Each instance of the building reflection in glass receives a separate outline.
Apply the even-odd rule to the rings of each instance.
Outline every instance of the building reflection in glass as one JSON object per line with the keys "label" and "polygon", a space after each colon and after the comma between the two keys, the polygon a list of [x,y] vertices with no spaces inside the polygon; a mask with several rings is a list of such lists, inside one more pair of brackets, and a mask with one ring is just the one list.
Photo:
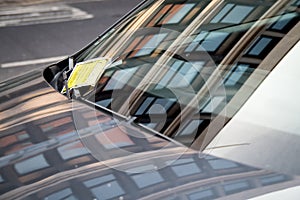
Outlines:
{"label": "building reflection in glass", "polygon": [[[22,198],[27,199],[132,199],[140,198],[151,199],[170,199],[175,194],[174,198],[213,198],[236,194],[250,190],[256,189],[260,191],[262,187],[276,185],[276,189],[298,184],[299,180],[295,177],[270,172],[246,166],[233,162],[210,156],[206,156],[184,148],[155,136],[150,135],[137,127],[128,126],[127,122],[117,125],[116,120],[105,114],[76,102],[72,105],[68,103],[64,105],[62,112],[54,112],[61,108],[59,96],[56,103],[49,107],[45,115],[38,115],[25,123],[18,126],[12,126],[2,127],[0,141],[1,147],[0,190],[3,198],[8,199]],[[21,98],[11,99],[17,105],[25,99],[30,99],[26,102],[31,105],[32,96],[37,89],[43,91],[44,95],[51,91],[46,84],[42,87],[31,87],[31,92],[23,94]],[[30,108],[31,114],[39,113],[42,107],[36,106]],[[76,125],[74,115],[85,124],[79,129],[82,124]],[[187,129],[191,130],[199,124],[196,122]],[[144,134],[148,137],[135,137],[137,131],[140,136]],[[21,118],[26,115],[15,112]],[[10,106],[11,112],[16,107]],[[281,186],[276,184],[285,182]]]}
{"label": "building reflection in glass", "polygon": [[[138,138],[134,137],[127,133],[132,133],[143,132],[127,125],[117,126],[116,121],[111,117],[79,103],[67,101],[64,97],[57,93],[46,84],[42,78],[37,80],[34,78],[26,84],[20,84],[20,87],[12,91],[3,89],[3,93],[8,92],[7,96],[12,96],[16,92],[27,88],[27,92],[13,98],[6,104],[1,104],[1,110],[11,114],[7,116],[1,112],[1,124],[0,149],[1,153],[0,168],[0,192],[2,194],[19,187],[21,188],[42,181],[46,178],[91,164],[110,159],[120,158],[124,155],[122,149],[126,149],[127,152],[144,152],[151,151],[165,147],[168,142],[155,136]],[[96,158],[91,154],[90,149],[86,148],[86,143],[81,141],[90,141],[94,142],[98,155]],[[50,94],[56,94],[54,99],[47,99],[53,103],[44,108],[44,103],[36,104],[37,99],[45,99]],[[22,123],[9,125],[8,120],[12,118],[17,121],[26,120]],[[79,127],[76,123],[75,114],[84,123],[84,127]],[[57,195],[68,195],[70,190],[68,188]],[[22,105],[25,112],[18,112],[18,105]],[[88,133],[85,135],[77,134],[81,131]],[[27,118],[28,114],[35,117]],[[176,146],[171,143],[170,147]],[[31,84],[34,82],[39,82],[36,84]],[[54,195],[53,198],[58,197]]]}
{"label": "building reflection in glass", "polygon": [[[100,40],[90,51],[84,52],[88,59],[101,56],[118,57],[121,63],[105,71],[94,93],[86,96],[100,105],[111,109],[123,115],[136,117],[135,123],[142,124],[178,140],[187,145],[197,148],[201,145],[202,134],[226,109],[225,124],[241,106],[234,103],[235,98],[247,99],[240,94],[251,95],[260,82],[272,69],[273,65],[265,66],[273,49],[299,21],[299,1],[283,6],[267,1],[259,6],[254,2],[246,3],[240,0],[222,1],[203,1],[178,1],[171,3],[167,1],[158,1],[151,5],[151,12],[145,11],[149,18],[143,17],[143,13],[138,13],[118,27],[118,32],[112,32],[108,40]],[[43,94],[55,93],[40,81],[30,88],[23,86],[24,95],[15,99],[14,92],[10,92],[10,101],[1,111],[1,131],[0,146],[1,150],[0,187],[1,193],[12,198],[20,197],[26,199],[134,199],[143,197],[147,199],[174,199],[178,198],[197,199],[210,199],[257,189],[261,193],[261,188],[267,186],[276,186],[276,190],[293,185],[299,185],[299,178],[257,169],[214,157],[206,156],[202,158],[195,152],[181,153],[186,150],[175,145],[162,149],[168,142],[155,137],[134,138],[128,133],[137,131],[134,127],[122,126],[116,127],[113,119],[102,113],[92,110],[78,104],[75,110],[83,120],[88,134],[78,136],[74,119],[74,105],[62,104],[65,98],[51,98],[51,106],[33,103],[43,99]],[[97,148],[97,157],[90,154],[91,146],[86,146],[87,142]],[[263,17],[267,19],[258,26],[253,26],[253,22]],[[248,80],[258,78],[257,85],[248,85]],[[13,118],[21,119],[13,123],[25,122],[18,126],[9,121]],[[207,5],[216,11],[206,15],[210,10],[202,10]],[[123,151],[139,154],[134,159]],[[108,166],[122,166],[123,172]],[[20,107],[27,112],[20,114],[16,109]],[[131,100],[127,106],[123,104],[127,98]],[[225,93],[219,90],[221,82]],[[213,89],[215,93],[210,93],[208,85]],[[104,127],[104,131],[100,132],[98,126]],[[180,103],[176,94],[181,94]],[[150,85],[146,80],[154,80]],[[4,94],[1,100],[7,100]],[[272,187],[265,191],[272,191]]]}
{"label": "building reflection in glass", "polygon": [[[149,12],[142,10],[114,30],[107,40],[100,40],[88,51],[84,53],[85,59],[95,58],[101,56],[116,58],[120,63],[106,70],[99,83],[94,93],[87,95],[86,98],[123,115],[137,117],[135,122],[149,127],[194,148],[201,149],[205,134],[209,132],[212,139],[218,132],[234,115],[272,69],[276,65],[268,64],[274,62],[272,55],[274,47],[286,39],[286,35],[290,32],[299,20],[299,11],[297,2],[283,5],[274,1],[264,1],[260,4],[237,0],[217,1],[179,1],[159,1],[148,6]],[[214,131],[209,130],[209,126],[217,123],[222,125]],[[124,105],[124,101],[129,103]]]}
{"label": "building reflection in glass", "polygon": [[[136,199],[138,198],[151,199],[213,199],[231,195],[234,199],[234,195],[243,192],[244,197],[250,197],[254,195],[253,190],[257,190],[258,194],[262,192],[264,187],[271,186],[278,187],[280,183],[293,184],[299,183],[299,180],[287,175],[273,173],[244,166],[239,164],[213,157],[207,157],[199,159],[198,155],[192,153],[183,155],[180,159],[172,160],[172,156],[159,157],[160,161],[168,163],[167,167],[155,170],[153,165],[145,163],[141,165],[139,161],[121,164],[125,166],[128,165],[128,171],[135,171],[135,173],[121,171],[111,168],[104,168],[100,163],[97,165],[91,165],[89,170],[78,168],[76,173],[69,179],[48,187],[38,189],[38,192],[28,196],[28,199],[63,199],[67,198],[76,199]],[[271,193],[272,189],[264,191]],[[157,159],[154,156],[149,159]],[[55,181],[55,177],[51,178]],[[246,191],[253,191],[248,193]]]}

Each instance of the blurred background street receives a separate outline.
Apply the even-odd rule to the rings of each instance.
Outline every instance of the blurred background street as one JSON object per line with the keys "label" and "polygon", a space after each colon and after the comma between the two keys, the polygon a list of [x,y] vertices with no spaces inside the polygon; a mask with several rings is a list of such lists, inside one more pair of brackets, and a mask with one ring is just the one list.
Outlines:
{"label": "blurred background street", "polygon": [[89,43],[127,12],[142,0],[66,0],[62,1],[56,0],[0,0],[0,83],[10,77],[18,75],[35,68],[44,67],[48,64],[61,59],[69,55],[74,53]]}

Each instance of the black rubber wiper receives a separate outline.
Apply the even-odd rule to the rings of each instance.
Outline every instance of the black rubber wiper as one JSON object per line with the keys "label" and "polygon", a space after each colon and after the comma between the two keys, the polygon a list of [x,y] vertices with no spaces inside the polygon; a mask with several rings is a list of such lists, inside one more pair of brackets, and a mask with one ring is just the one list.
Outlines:
{"label": "black rubber wiper", "polygon": [[102,112],[103,112],[121,121],[119,122],[124,126],[129,126],[127,127],[132,128],[134,127],[139,129],[150,134],[175,144],[186,148],[186,146],[170,138],[163,134],[144,125],[136,122],[137,117],[133,116],[130,116],[128,117],[116,112],[101,105],[95,103],[86,99],[84,99],[81,97],[80,97],[76,99],[84,103],[94,106]]}

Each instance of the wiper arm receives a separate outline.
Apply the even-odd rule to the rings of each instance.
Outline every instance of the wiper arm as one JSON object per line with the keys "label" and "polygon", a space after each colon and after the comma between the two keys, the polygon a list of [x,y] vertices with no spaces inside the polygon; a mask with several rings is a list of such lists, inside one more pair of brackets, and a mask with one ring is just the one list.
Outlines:
{"label": "wiper arm", "polygon": [[73,57],[69,57],[68,61],[69,71],[73,70],[74,65],[74,61]]}
{"label": "wiper arm", "polygon": [[70,99],[71,99],[70,93],[68,85],[68,79],[67,72],[69,71],[64,71],[63,74],[63,78],[64,86],[66,89],[66,94],[69,100]]}
{"label": "wiper arm", "polygon": [[120,124],[120,125],[127,126],[130,128],[136,127],[140,129],[140,128],[144,131],[150,133],[150,134],[158,137],[175,144],[182,147],[187,148],[186,146],[159,132],[144,125],[140,123],[135,122],[137,118],[138,117],[132,116],[126,116],[116,112],[101,105],[100,105],[88,100],[81,97],[77,99],[79,100],[95,106],[102,111],[110,115],[111,116],[119,118],[119,120],[122,120]]}
{"label": "wiper arm", "polygon": [[103,112],[107,113],[112,116],[116,116],[121,119],[127,121],[128,121],[132,118],[131,117],[127,117],[124,115],[118,113],[101,105],[97,104],[96,103],[84,98],[81,97],[81,96],[77,98],[77,100],[85,102],[91,105],[97,106],[96,107],[101,109],[101,111],[105,111]]}
{"label": "wiper arm", "polygon": [[70,98],[71,100],[70,88],[69,90],[68,83],[68,77],[67,73],[68,73],[73,70],[74,65],[74,61],[73,57],[69,57],[68,62],[68,67],[69,67],[67,71],[63,71],[63,83],[66,90],[66,94],[69,100]]}
{"label": "wiper arm", "polygon": [[142,124],[136,122],[137,117],[133,116],[126,116],[109,109],[105,107],[95,103],[86,99],[80,98],[81,101],[87,102],[87,103],[95,106],[105,112],[112,116],[119,118],[122,120],[120,124],[120,125],[127,126],[130,128],[136,127],[140,129],[140,128],[144,131],[148,132],[150,134],[158,137],[175,144],[182,147],[187,148],[186,146],[175,140],[161,133]]}
{"label": "wiper arm", "polygon": [[[147,130],[146,131],[151,133],[151,134],[163,139],[173,143],[177,145],[182,147],[186,148],[188,147],[179,142],[159,132],[144,125],[140,123],[137,123],[133,121],[133,124],[136,126],[143,128],[143,130]],[[136,117],[135,118],[136,120]]]}

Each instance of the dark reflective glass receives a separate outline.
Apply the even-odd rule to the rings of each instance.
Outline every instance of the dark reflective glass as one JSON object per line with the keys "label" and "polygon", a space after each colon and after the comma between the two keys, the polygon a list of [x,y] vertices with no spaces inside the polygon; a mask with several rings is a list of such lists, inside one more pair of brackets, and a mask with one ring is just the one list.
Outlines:
{"label": "dark reflective glass", "polygon": [[[96,42],[94,46],[84,52],[81,58],[85,60],[100,56],[117,58],[113,67],[107,69],[100,79],[95,92],[89,92],[86,98],[123,115],[136,117],[135,122],[143,125],[177,139],[190,146],[201,133],[209,128],[209,124],[222,112],[226,117],[229,102],[235,97],[251,77],[261,72],[255,68],[259,68],[259,62],[250,58],[256,58],[263,60],[278,43],[282,39],[278,35],[270,36],[270,32],[261,31],[257,36],[247,38],[246,52],[242,51],[237,43],[244,41],[248,34],[256,28],[267,31],[284,29],[286,34],[291,29],[299,16],[298,12],[287,13],[293,8],[288,5],[284,8],[286,12],[281,10],[262,21],[256,26],[258,21],[272,5],[269,1],[261,4],[238,2],[234,3],[225,1],[217,6],[216,13],[212,12],[205,20],[198,16],[206,4],[213,3],[208,1],[196,2],[192,1],[186,2],[179,1],[173,4],[169,2],[163,2],[155,4],[148,4],[147,10],[151,8],[155,10],[145,20],[142,14],[146,8],[142,8],[131,17],[127,18],[123,24],[118,26],[102,39]],[[227,63],[223,60],[233,48],[237,53],[235,59]],[[236,107],[231,113],[235,113],[239,108],[233,105],[230,109]],[[138,25],[133,28],[133,21],[139,21]],[[189,113],[191,118],[182,117]],[[127,26],[131,27],[130,31],[124,28]],[[196,120],[199,127],[194,126]],[[269,73],[270,69],[266,71],[265,76]],[[171,25],[176,23],[176,27]],[[121,46],[119,41],[123,41]],[[231,118],[232,114],[227,117]]]}

